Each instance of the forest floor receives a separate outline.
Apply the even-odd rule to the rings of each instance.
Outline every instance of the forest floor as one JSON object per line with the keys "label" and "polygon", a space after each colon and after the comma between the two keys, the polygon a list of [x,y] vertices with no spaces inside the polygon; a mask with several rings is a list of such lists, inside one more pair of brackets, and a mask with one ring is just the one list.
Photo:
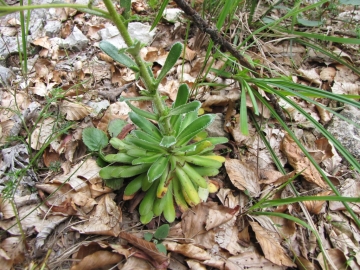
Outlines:
{"label": "forest floor", "polygon": [[[0,117],[1,155],[0,165],[1,208],[0,269],[273,269],[355,269],[360,269],[360,237],[359,230],[340,202],[312,201],[275,207],[264,207],[258,211],[285,213],[302,220],[318,231],[321,246],[311,230],[285,218],[248,213],[247,209],[271,192],[271,199],[291,197],[292,192],[286,181],[293,181],[300,195],[331,195],[331,191],[294,142],[271,116],[269,111],[260,104],[261,114],[257,119],[263,132],[286,171],[285,176],[277,169],[270,154],[250,120],[249,124],[250,136],[244,136],[239,129],[239,104],[241,89],[235,80],[222,78],[211,72],[203,74],[203,66],[219,69],[226,63],[221,59],[205,59],[209,38],[192,24],[187,16],[179,15],[175,22],[163,20],[149,33],[151,22],[156,14],[145,1],[133,1],[132,12],[138,18],[129,24],[132,37],[145,39],[146,46],[141,50],[142,57],[152,64],[154,75],[160,70],[173,43],[178,41],[186,45],[186,53],[162,83],[159,90],[171,102],[175,99],[179,85],[185,82],[193,91],[193,98],[202,102],[203,113],[217,113],[216,123],[207,130],[211,136],[226,136],[230,142],[216,150],[227,159],[219,175],[209,179],[219,187],[208,199],[185,213],[178,211],[167,238],[158,240],[167,248],[167,255],[159,251],[153,242],[144,240],[144,233],[153,232],[166,221],[160,216],[145,226],[140,223],[137,207],[143,195],[139,193],[131,200],[123,201],[124,186],[115,191],[106,187],[99,175],[100,168],[82,141],[82,130],[88,127],[96,127],[108,133],[108,124],[117,119],[128,120],[129,106],[118,100],[120,96],[129,97],[139,96],[142,84],[131,70],[115,62],[99,49],[99,41],[106,40],[118,44],[120,38],[110,23],[104,19],[67,8],[33,11],[29,39],[28,71],[26,77],[17,52],[16,36],[20,33],[18,13],[1,17],[0,30],[5,48],[1,53],[6,56],[3,62]],[[264,37],[254,38],[254,44],[243,54],[249,59],[271,69],[257,70],[269,77],[288,76],[299,84],[310,85],[333,93],[358,95],[360,88],[359,76],[346,66],[329,59],[326,55],[292,42],[287,38]],[[359,174],[351,168],[322,134],[309,124],[304,116],[287,104],[281,103],[291,128],[345,197],[360,197]],[[342,33],[346,37],[356,37],[355,26],[341,24],[340,14],[357,11],[341,8],[336,15],[328,14],[326,25],[318,28],[320,32]],[[293,97],[304,110],[335,133],[344,126],[334,125],[333,115],[312,104]],[[322,44],[355,67],[359,67],[360,58],[358,45]],[[239,40],[244,39],[251,30],[247,24],[248,12],[238,12],[239,22],[228,27],[229,40],[240,33]],[[275,18],[282,16],[282,9],[275,9],[269,14]],[[358,111],[348,108],[340,108],[352,116],[360,115]],[[167,12],[181,12],[171,1]],[[133,104],[147,110],[149,104],[137,102]],[[358,214],[360,205],[352,202],[352,209]],[[255,16],[266,8],[259,4]],[[325,104],[336,107],[340,105],[321,100]],[[252,101],[248,99],[248,110],[252,111]],[[304,164],[309,164],[305,170],[298,169]],[[97,6],[103,9],[103,2],[98,2]],[[39,19],[44,26],[38,28]],[[301,170],[301,176],[293,178]]]}

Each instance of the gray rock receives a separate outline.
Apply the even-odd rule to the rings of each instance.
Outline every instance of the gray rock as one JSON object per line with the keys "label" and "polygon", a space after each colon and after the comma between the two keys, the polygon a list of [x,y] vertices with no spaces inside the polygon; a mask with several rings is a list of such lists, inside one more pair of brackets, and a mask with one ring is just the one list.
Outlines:
{"label": "gray rock", "polygon": [[[332,121],[327,128],[328,131],[348,150],[355,158],[360,159],[360,129],[349,123],[335,116]],[[345,109],[341,113],[341,115],[352,121],[358,125],[360,125],[360,110],[356,108],[349,106],[345,106]]]}
{"label": "gray rock", "polygon": [[15,74],[8,68],[1,66],[0,67],[0,85],[6,86],[10,86],[11,84],[12,79],[15,78]]}
{"label": "gray rock", "polygon": [[208,132],[209,137],[229,137],[228,133],[225,132],[224,127],[224,115],[220,113],[217,113],[214,121],[206,130],[206,132]]}
{"label": "gray rock", "polygon": [[77,51],[81,51],[85,49],[88,45],[89,40],[88,39],[76,26],[73,28],[73,32],[63,41],[62,46],[71,50]]}
{"label": "gray rock", "polygon": [[[135,39],[140,41],[141,43],[145,44],[149,44],[152,40],[155,34],[155,30],[154,30],[150,32],[150,26],[148,25],[137,22],[131,22],[133,23],[129,23],[128,28],[130,35],[133,40]],[[99,31],[98,32],[103,41],[104,40],[105,40],[109,42],[119,49],[128,47],[123,39],[119,34],[119,32],[115,26],[109,26]]]}
{"label": "gray rock", "polygon": [[59,34],[62,25],[60,21],[54,20],[52,21],[48,21],[45,26],[44,28],[45,30],[45,35],[51,38],[54,37],[55,37]]}

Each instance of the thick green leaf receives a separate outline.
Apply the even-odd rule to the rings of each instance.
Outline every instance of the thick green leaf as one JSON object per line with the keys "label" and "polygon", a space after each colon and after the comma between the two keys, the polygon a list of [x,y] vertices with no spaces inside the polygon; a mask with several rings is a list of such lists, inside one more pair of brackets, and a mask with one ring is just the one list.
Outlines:
{"label": "thick green leaf", "polygon": [[164,136],[160,143],[160,146],[167,147],[169,147],[175,144],[176,142],[176,138],[173,136]]}
{"label": "thick green leaf", "polygon": [[196,135],[201,131],[208,127],[214,120],[216,116],[217,115],[208,114],[202,116],[198,118],[186,127],[177,137],[177,141],[176,146],[178,146],[183,145],[187,143]]}
{"label": "thick green leaf", "polygon": [[161,156],[153,163],[149,169],[148,173],[147,174],[149,183],[150,182],[152,182],[159,178],[165,171],[167,167],[169,159],[169,156],[166,157],[162,156]]}
{"label": "thick green leaf", "polygon": [[119,179],[105,179],[104,181],[106,186],[114,190],[119,190],[123,185],[123,179],[121,178],[117,178]]}
{"label": "thick green leaf", "polygon": [[191,112],[196,111],[201,107],[201,103],[198,101],[194,101],[187,104],[181,105],[175,108],[171,109],[167,116],[163,117],[160,118],[160,121],[167,117],[184,114]]}
{"label": "thick green leaf", "polygon": [[190,92],[187,84],[182,84],[181,86],[180,84],[175,102],[173,104],[173,108],[175,108],[181,105],[183,105],[187,103],[189,96]]}
{"label": "thick green leaf", "polygon": [[158,128],[148,120],[144,117],[139,115],[134,112],[130,112],[129,115],[130,118],[132,122],[142,130],[151,136],[157,139],[161,140],[162,138],[162,136]]}
{"label": "thick green leaf", "polygon": [[135,62],[128,56],[124,53],[120,53],[118,49],[108,41],[101,41],[99,45],[100,49],[102,50],[113,59],[123,65],[129,68],[135,72],[139,72],[139,68]]}
{"label": "thick green leaf", "polygon": [[128,123],[125,121],[121,119],[115,119],[110,122],[108,127],[108,131],[111,137],[117,137],[117,136]]}
{"label": "thick green leaf", "polygon": [[181,132],[196,119],[197,119],[198,113],[199,112],[194,111],[189,113],[188,113],[184,115],[183,119],[181,119],[181,123],[179,131],[179,133]]}
{"label": "thick green leaf", "polygon": [[132,164],[134,157],[128,155],[124,153],[119,153],[115,154],[109,154],[104,157],[104,160],[109,163],[117,162],[121,163],[125,163]]}
{"label": "thick green leaf", "polygon": [[175,64],[179,58],[182,52],[183,46],[182,44],[177,42],[172,47],[162,68],[158,77],[157,78],[157,82],[160,83],[161,81]]}
{"label": "thick green leaf", "polygon": [[166,153],[166,150],[158,144],[153,143],[134,137],[127,136],[127,141],[133,144],[138,147],[143,149],[147,151],[153,151],[162,153]]}
{"label": "thick green leaf", "polygon": [[247,119],[247,114],[246,95],[246,88],[244,82],[242,81],[241,99],[240,106],[240,129],[243,135],[247,136],[249,133]]}
{"label": "thick green leaf", "polygon": [[162,157],[162,154],[155,154],[157,155],[146,156],[137,158],[132,161],[132,164],[135,165],[149,163],[153,164],[151,163],[155,162],[161,155]]}
{"label": "thick green leaf", "polygon": [[152,143],[159,144],[161,141],[159,139],[151,137],[150,135],[149,137],[149,134],[141,130],[133,130],[131,133],[131,134],[140,139],[151,142]]}
{"label": "thick green leaf", "polygon": [[108,145],[108,139],[105,133],[101,130],[96,128],[90,127],[84,129],[82,135],[82,139],[84,143],[90,150],[91,151],[98,151]]}
{"label": "thick green leaf", "polygon": [[164,224],[158,228],[155,233],[154,236],[156,239],[161,240],[167,237],[169,233],[170,226],[168,224]]}

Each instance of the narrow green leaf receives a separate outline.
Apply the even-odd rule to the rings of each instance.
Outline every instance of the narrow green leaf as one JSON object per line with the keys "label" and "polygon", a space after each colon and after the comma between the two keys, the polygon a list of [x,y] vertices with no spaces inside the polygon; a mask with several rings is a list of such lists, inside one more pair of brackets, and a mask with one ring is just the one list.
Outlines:
{"label": "narrow green leaf", "polygon": [[216,116],[217,115],[213,115],[207,114],[198,118],[187,126],[177,137],[177,141],[176,146],[178,146],[183,145],[187,143],[195,136],[201,131],[208,127],[214,120]]}
{"label": "narrow green leaf", "polygon": [[225,1],[225,2],[220,14],[219,13],[218,19],[216,25],[217,29],[220,31],[225,21],[226,17],[230,14],[231,14],[231,6],[233,2],[234,1]]}
{"label": "narrow green leaf", "polygon": [[130,112],[129,115],[130,118],[132,122],[142,130],[147,133],[151,136],[157,139],[161,140],[162,138],[162,136],[158,128],[148,120],[145,117],[141,116],[134,112]]}
{"label": "narrow green leaf", "polygon": [[170,0],[164,0],[162,3],[158,12],[150,29],[151,32],[154,29],[161,19],[163,15],[163,13],[169,1]]}
{"label": "narrow green leaf", "polygon": [[183,105],[187,103],[189,96],[190,92],[187,84],[182,84],[181,86],[180,84],[175,102],[173,104],[173,108],[175,108],[181,105]]}
{"label": "narrow green leaf", "polygon": [[241,131],[243,135],[248,136],[249,134],[247,119],[247,114],[246,95],[246,87],[242,80],[241,84],[242,84],[241,94],[240,111],[240,131]]}
{"label": "narrow green leaf", "polygon": [[146,111],[140,109],[131,104],[131,102],[127,100],[126,103],[132,110],[133,111],[137,114],[144,117],[150,119],[158,121],[156,120],[158,120],[158,116],[156,114]]}
{"label": "narrow green leaf", "polygon": [[177,42],[172,47],[160,72],[159,76],[157,78],[157,83],[160,83],[161,81],[175,64],[179,58],[182,52],[183,46],[182,44]]}
{"label": "narrow green leaf", "polygon": [[123,53],[120,53],[119,51],[114,45],[107,41],[101,41],[99,45],[100,49],[102,50],[113,59],[123,65],[129,68],[135,72],[139,72],[140,69],[139,68],[137,65],[130,57]]}
{"label": "narrow green leaf", "polygon": [[89,128],[85,128],[82,133],[82,139],[84,143],[89,149],[91,151],[99,151],[103,148],[108,145],[108,139],[105,133],[101,130],[96,128],[90,127]]}

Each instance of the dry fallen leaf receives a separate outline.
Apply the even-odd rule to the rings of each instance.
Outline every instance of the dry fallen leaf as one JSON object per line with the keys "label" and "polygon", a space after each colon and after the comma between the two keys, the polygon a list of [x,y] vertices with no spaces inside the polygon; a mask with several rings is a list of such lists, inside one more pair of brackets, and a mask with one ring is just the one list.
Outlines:
{"label": "dry fallen leaf", "polygon": [[101,250],[93,253],[89,255],[84,258],[77,264],[72,267],[71,266],[71,270],[80,270],[85,269],[90,270],[102,268],[106,267],[108,269],[115,265],[123,259],[123,256],[119,254],[109,251],[105,250]]}
{"label": "dry fallen leaf", "polygon": [[60,107],[61,112],[66,115],[66,119],[72,121],[76,120],[80,120],[86,117],[91,112],[91,108],[83,104],[72,102],[68,102],[70,101],[63,100]]}
{"label": "dry fallen leaf", "polygon": [[260,193],[259,179],[255,171],[246,164],[241,161],[237,159],[226,159],[225,163],[225,167],[229,177],[234,186],[241,190],[247,190],[252,197],[258,197]]}
{"label": "dry fallen leaf", "polygon": [[175,242],[169,241],[163,241],[163,243],[169,252],[170,251],[178,253],[179,253],[189,258],[190,258],[203,261],[211,259],[211,257],[209,253],[203,249],[196,246],[192,244],[180,244]]}
{"label": "dry fallen leaf", "polygon": [[277,265],[266,259],[257,252],[255,251],[249,251],[238,255],[230,257],[226,260],[226,268],[224,269],[235,270],[243,270],[247,269],[256,270],[284,270],[288,268],[286,267]]}
{"label": "dry fallen leaf", "polygon": [[274,238],[270,231],[264,229],[256,222],[249,222],[252,228],[265,256],[265,258],[278,265],[283,266],[294,267],[296,266],[292,261],[287,255],[282,247],[275,237]]}
{"label": "dry fallen leaf", "polygon": [[[318,201],[314,200],[316,201],[304,201],[303,203],[306,207],[308,211],[312,214],[319,214],[323,208],[323,205],[327,202],[323,201]],[[329,191],[323,191],[325,192],[321,192],[315,196],[326,196],[331,194],[333,192]]]}
{"label": "dry fallen leaf", "polygon": [[1,242],[0,247],[0,259],[1,269],[6,270],[15,269],[15,267],[14,266],[19,264],[24,261],[24,255],[26,252],[25,245],[23,241],[22,242],[22,237],[8,237]]}
{"label": "dry fallen leaf", "polygon": [[113,236],[118,236],[120,232],[120,223],[122,219],[122,213],[120,207],[117,206],[113,200],[114,194],[104,194],[99,200],[94,210],[90,213],[90,217],[84,222],[73,226],[71,228],[80,232],[84,234],[95,234]]}
{"label": "dry fallen leaf", "polygon": [[288,159],[289,164],[295,169],[296,173],[301,173],[302,176],[309,182],[316,184],[323,188],[328,187],[321,177],[320,173],[316,169],[310,161],[304,154],[295,142],[288,133],[286,133],[282,142],[281,149]]}

